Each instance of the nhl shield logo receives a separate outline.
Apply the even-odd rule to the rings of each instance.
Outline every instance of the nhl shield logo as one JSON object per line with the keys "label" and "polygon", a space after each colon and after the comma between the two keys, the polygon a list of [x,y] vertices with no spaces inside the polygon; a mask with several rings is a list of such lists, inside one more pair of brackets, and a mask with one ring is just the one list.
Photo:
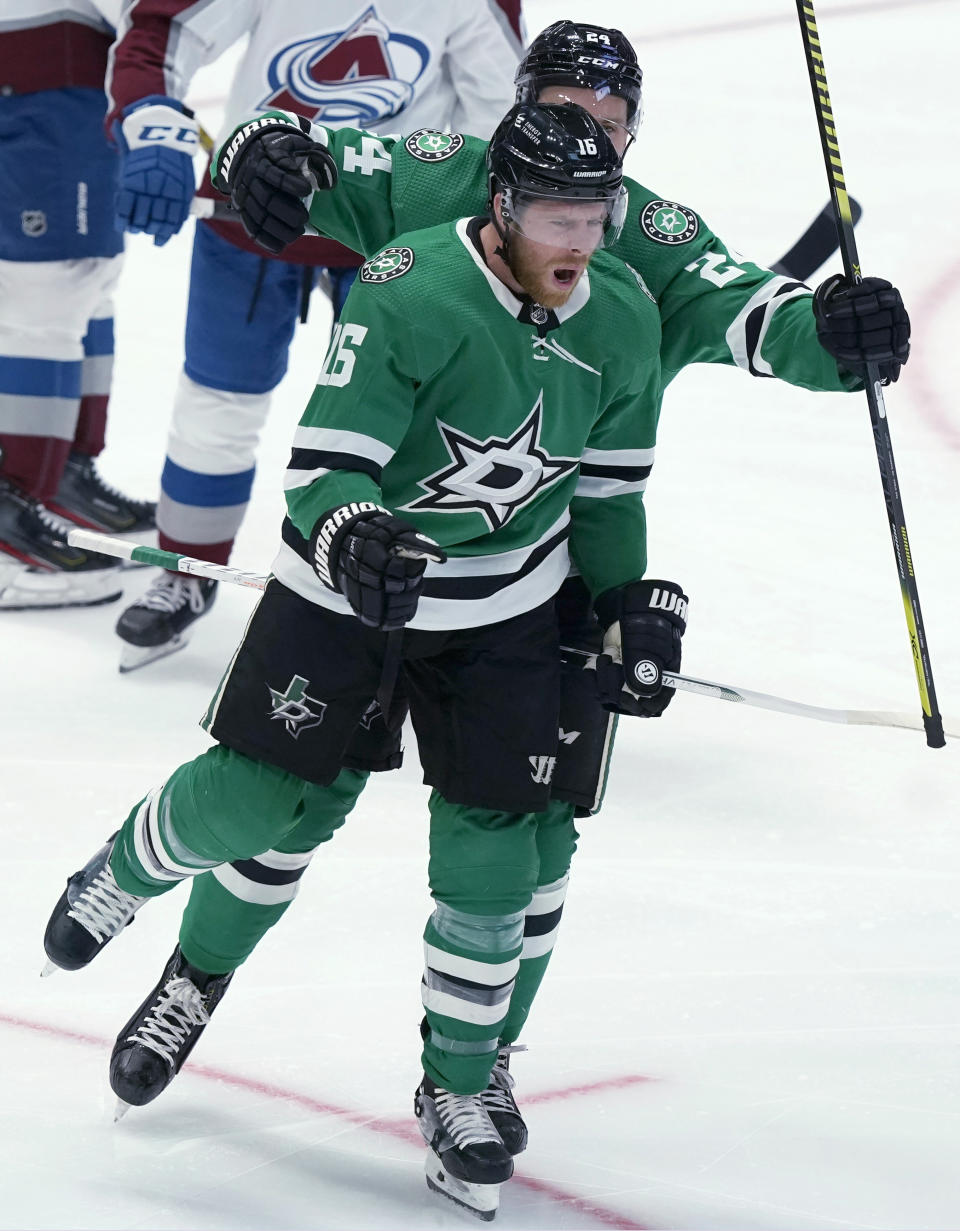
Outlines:
{"label": "nhl shield logo", "polygon": [[389,247],[365,263],[360,270],[359,279],[365,283],[381,283],[403,276],[414,266],[415,255],[412,249],[405,247]]}
{"label": "nhl shield logo", "polygon": [[416,159],[427,162],[435,162],[447,159],[456,154],[464,145],[463,137],[458,134],[452,134],[426,129],[421,129],[411,134],[405,141],[405,149]]}
{"label": "nhl shield logo", "polygon": [[21,227],[24,235],[31,238],[38,238],[47,232],[48,226],[45,212],[41,210],[24,210],[21,214]]}
{"label": "nhl shield logo", "polygon": [[649,238],[656,242],[672,246],[687,243],[695,238],[699,230],[699,220],[691,210],[674,202],[656,200],[648,203],[640,216],[640,227]]}

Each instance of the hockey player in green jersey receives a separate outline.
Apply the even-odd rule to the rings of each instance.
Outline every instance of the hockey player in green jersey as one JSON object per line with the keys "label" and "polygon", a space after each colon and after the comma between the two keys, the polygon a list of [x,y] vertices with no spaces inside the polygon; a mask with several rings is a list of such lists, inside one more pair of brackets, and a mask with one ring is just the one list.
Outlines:
{"label": "hockey player in green jersey", "polygon": [[[670,582],[647,580],[643,490],[654,447],[659,403],[659,316],[636,274],[598,248],[618,235],[626,205],[619,157],[597,121],[579,107],[519,105],[502,122],[489,151],[491,214],[400,236],[365,264],[350,295],[295,441],[286,480],[288,514],[271,580],[203,722],[218,745],[178,770],[133,809],[122,828],[69,884],[48,925],[44,944],[53,963],[73,970],[86,964],[146,900],[215,865],[257,860],[281,873],[343,822],[370,769],[385,768],[371,721],[377,703],[389,714],[386,679],[398,663],[430,795],[430,885],[436,904],[425,931],[423,1078],[415,1099],[432,1185],[490,1217],[523,1138],[504,1139],[485,1103],[524,949],[526,913],[537,895],[562,889],[577,838],[571,814],[552,815],[549,788],[566,748],[559,740],[560,663],[554,597],[574,561],[602,618],[606,655],[596,679],[607,703],[660,690],[662,671],[678,667],[688,599]],[[178,949],[157,988],[127,1025],[112,1056],[111,1082],[127,1102],[149,1102],[179,1067],[229,980],[195,967]],[[635,341],[629,356],[619,342],[625,329]]]}
{"label": "hockey player in green jersey", "polygon": [[[843,375],[815,337],[809,292],[745,262],[740,276],[715,257],[727,251],[698,218],[696,234],[661,243],[642,232],[634,197],[649,201],[652,194],[634,184],[627,234],[612,249],[619,254],[627,244],[647,283],[657,288],[663,328],[662,353],[670,373],[692,361],[738,362],[755,374],[799,375],[826,388],[855,384],[852,374],[863,359],[863,340],[843,333],[823,309],[821,327],[824,344],[846,356]],[[430,221],[477,209],[486,192],[476,155],[483,147],[445,134],[422,134],[409,143],[380,139],[380,146],[355,131],[339,148],[341,179],[336,191],[312,198],[313,221],[347,229],[369,251],[390,240],[400,225],[415,227]],[[346,789],[342,803],[331,803],[327,829],[295,846],[225,865],[195,879],[180,935],[181,948],[194,967],[194,979],[205,988],[210,972],[233,972],[289,906],[317,843],[331,835],[354,799]],[[588,107],[621,150],[635,134],[640,117],[641,77],[632,48],[619,32],[562,21],[535,39],[517,77],[521,95],[551,101],[576,101]],[[551,812],[558,834],[572,815],[574,804],[591,811],[599,804],[615,717],[598,707],[590,674],[578,669],[584,655],[600,649],[596,623],[577,578],[565,584],[558,599],[565,657],[561,691],[563,729],[583,732],[573,746],[563,745],[554,773]],[[263,129],[268,167],[258,167],[259,143],[247,135],[249,159],[234,157],[231,174],[238,177],[234,198],[249,229],[274,248],[301,231],[307,210],[298,197],[308,189],[298,173],[298,160],[283,165],[291,130]],[[561,858],[554,882],[540,886],[525,914],[526,943],[501,1040],[506,1046],[517,1040],[547,964],[559,922],[566,881]],[[875,356],[894,379],[906,350],[906,329],[890,308],[887,332],[874,328]],[[487,1096],[490,1109],[511,1103],[506,1050],[502,1051]],[[655,717],[674,694],[663,689],[654,696],[629,700],[636,712]],[[371,718],[366,738],[381,734],[380,765],[390,765],[399,745],[385,736],[380,718]],[[191,1047],[204,1024],[194,1020],[183,1033]],[[519,1116],[509,1113],[515,1141],[525,1136]],[[745,339],[744,346],[728,346],[727,331],[742,318],[730,337]],[[307,149],[308,156],[327,157],[325,149]],[[164,1083],[176,1072],[172,1061],[163,1074]],[[434,182],[443,191],[436,201],[432,195]],[[207,993],[208,1010],[217,1001]],[[124,1028],[118,1049],[131,1030]]]}
{"label": "hockey player in green jersey", "polygon": [[[908,326],[899,293],[878,278],[853,289],[831,278],[821,289],[817,314],[811,289],[741,257],[718,237],[695,211],[625,176],[630,214],[613,252],[640,274],[658,304],[662,325],[661,363],[664,388],[689,363],[714,362],[737,366],[755,376],[775,377],[815,391],[859,390],[864,339],[870,333],[871,357],[880,363],[884,379],[895,380],[908,353]],[[229,195],[250,235],[271,251],[280,251],[309,225],[370,255],[399,233],[474,212],[485,200],[484,143],[475,138],[423,130],[405,137],[381,137],[349,128],[332,131],[285,112],[267,112],[238,127],[224,145],[214,168],[216,185]],[[562,20],[536,37],[517,71],[518,101],[572,102],[587,108],[601,121],[621,155],[636,136],[641,115],[641,75],[634,50],[620,31]],[[323,165],[336,188],[312,193],[301,167],[312,158]],[[854,314],[864,325],[850,346],[842,322]]]}

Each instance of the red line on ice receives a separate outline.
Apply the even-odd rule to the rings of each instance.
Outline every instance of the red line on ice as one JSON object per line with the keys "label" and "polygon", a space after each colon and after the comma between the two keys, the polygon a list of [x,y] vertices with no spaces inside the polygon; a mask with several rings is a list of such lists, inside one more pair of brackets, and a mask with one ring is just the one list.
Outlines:
{"label": "red line on ice", "polygon": [[[413,1125],[405,1121],[373,1117],[317,1099],[305,1094],[201,1064],[191,1063],[186,1067],[191,1074],[267,1098],[291,1103],[317,1113],[339,1117],[361,1128],[392,1137],[413,1146],[423,1147],[421,1136]],[[649,1231],[647,1226],[603,1205],[570,1193],[549,1182],[517,1174],[510,1183],[516,1186],[534,1192],[595,1219],[606,1226],[624,1231]],[[0,1025],[52,1036],[65,1041],[101,1048],[112,1048],[113,1040],[0,1012]],[[603,1089],[623,1088],[651,1080],[639,1075],[626,1076],[531,1096],[525,1101],[533,1103],[588,1094]]]}
{"label": "red line on ice", "polygon": [[957,295],[960,275],[960,261],[956,261],[946,269],[926,292],[918,307],[912,313],[913,352],[906,376],[910,392],[924,418],[950,448],[960,451],[960,424],[957,419],[956,408],[947,406],[941,391],[947,377],[942,368],[934,372],[932,362],[928,362],[923,339],[928,336],[934,319],[943,311],[946,304]]}

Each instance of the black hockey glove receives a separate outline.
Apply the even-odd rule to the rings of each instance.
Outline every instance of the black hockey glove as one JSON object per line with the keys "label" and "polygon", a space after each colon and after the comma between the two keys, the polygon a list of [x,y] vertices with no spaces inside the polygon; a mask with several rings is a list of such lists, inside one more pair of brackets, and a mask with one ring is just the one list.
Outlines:
{"label": "black hockey glove", "polygon": [[659,717],[672,699],[676,689],[662,685],[663,671],[677,672],[681,662],[681,639],[686,627],[687,598],[677,584],[643,579],[606,592],[595,601],[595,610],[605,630],[602,653],[596,659],[597,687],[601,703],[605,710],[642,717]]}
{"label": "black hockey glove", "polygon": [[308,207],[304,200],[315,190],[333,189],[337,181],[337,165],[328,150],[309,136],[309,121],[301,120],[302,129],[290,121],[269,118],[250,122],[237,130],[219,152],[213,183],[218,190],[227,194],[251,238],[272,253],[278,254],[289,244],[304,234],[308,221]]}
{"label": "black hockey glove", "polygon": [[363,624],[384,631],[402,628],[415,616],[427,561],[445,562],[447,556],[438,545],[411,525],[370,501],[341,505],[329,511],[318,522],[310,539],[311,561],[321,581],[331,589],[341,592]]}
{"label": "black hockey glove", "polygon": [[876,363],[882,385],[895,382],[910,353],[910,323],[899,290],[883,279],[872,277],[864,278],[859,284],[851,285],[843,276],[837,275],[823,282],[815,292],[814,307],[817,335],[824,348],[845,368],[862,379],[866,379],[866,363]]}

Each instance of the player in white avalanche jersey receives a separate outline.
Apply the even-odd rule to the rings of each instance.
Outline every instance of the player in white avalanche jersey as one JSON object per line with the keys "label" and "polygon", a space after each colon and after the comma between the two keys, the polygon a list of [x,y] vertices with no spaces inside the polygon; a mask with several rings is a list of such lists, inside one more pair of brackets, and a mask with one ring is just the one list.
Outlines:
{"label": "player in white avalanche jersey", "polygon": [[[227,121],[278,106],[331,127],[352,124],[379,134],[412,132],[427,127],[489,136],[512,99],[512,77],[521,49],[519,0],[268,0],[128,0],[122,13],[108,81],[112,126],[121,147],[119,224],[165,242],[186,220],[194,189],[193,153],[197,150],[198,124],[181,103],[195,71],[248,34],[227,102]],[[288,350],[298,316],[304,319],[311,289],[323,275],[337,315],[363,257],[330,239],[306,238],[276,258],[250,241],[238,221],[198,223],[194,240],[185,341],[185,362],[174,400],[157,518],[161,548],[226,563],[250,498],[258,439],[274,389],[286,371]],[[116,630],[125,643],[121,669],[131,670],[184,645],[187,627],[210,607],[217,583],[163,572],[153,587],[122,614]],[[202,195],[213,195],[205,175]]]}

